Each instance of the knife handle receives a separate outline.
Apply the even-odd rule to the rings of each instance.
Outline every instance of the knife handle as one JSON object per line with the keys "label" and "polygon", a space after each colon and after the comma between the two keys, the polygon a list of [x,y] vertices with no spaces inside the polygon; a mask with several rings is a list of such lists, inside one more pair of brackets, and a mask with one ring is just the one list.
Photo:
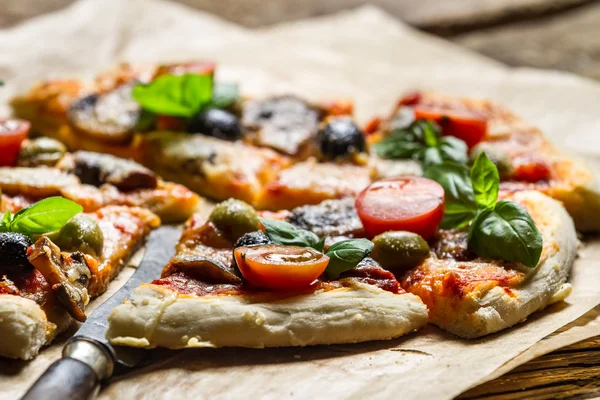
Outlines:
{"label": "knife handle", "polygon": [[112,376],[114,365],[113,357],[105,346],[93,340],[81,337],[74,337],[67,344],[63,350],[63,357],[52,364],[24,395],[22,400],[60,400],[65,399],[74,400],[95,398],[99,391],[101,383]]}

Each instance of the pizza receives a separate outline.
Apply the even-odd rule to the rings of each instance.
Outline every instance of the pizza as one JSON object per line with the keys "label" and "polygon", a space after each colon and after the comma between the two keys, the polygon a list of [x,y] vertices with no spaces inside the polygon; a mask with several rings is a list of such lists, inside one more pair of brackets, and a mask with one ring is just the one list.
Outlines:
{"label": "pizza", "polygon": [[0,167],[0,190],[3,195],[4,207],[14,212],[41,199],[52,196],[62,196],[80,204],[87,213],[109,205],[120,205],[147,208],[155,213],[166,223],[184,221],[193,213],[200,203],[200,197],[182,185],[162,180],[152,171],[131,160],[118,158],[110,155],[84,151],[70,153],[53,151],[62,144],[45,138],[26,140],[21,147],[21,155],[17,160],[19,167]]}
{"label": "pizza", "polygon": [[[181,184],[198,193],[214,200],[223,200],[231,197],[241,199],[260,209],[279,210],[335,199],[355,196],[369,184],[379,179],[405,175],[421,175],[427,164],[449,160],[467,164],[484,150],[500,168],[503,192],[538,190],[564,203],[580,231],[595,231],[599,226],[600,189],[592,172],[581,160],[567,156],[552,146],[539,130],[528,124],[500,105],[488,101],[458,98],[430,93],[414,93],[401,98],[388,118],[372,120],[361,129],[352,117],[352,103],[345,100],[316,103],[291,95],[281,95],[262,98],[240,97],[234,84],[214,81],[215,64],[207,62],[184,63],[142,67],[123,65],[98,77],[94,81],[56,80],[38,84],[30,92],[12,99],[15,116],[31,121],[33,132],[60,140],[72,151],[83,150],[109,154],[136,160],[164,178]],[[420,120],[435,123],[438,138],[427,142],[415,132]],[[190,96],[169,97],[170,89],[177,87]],[[449,145],[445,141],[449,136],[461,142]]]}
{"label": "pizza", "polygon": [[438,164],[427,168],[428,177],[401,177],[374,182],[354,198],[337,199],[276,212],[256,211],[251,205],[232,199],[218,204],[208,218],[192,216],[178,244],[176,254],[162,272],[161,278],[135,289],[130,299],[113,311],[107,336],[113,344],[152,348],[218,347],[227,346],[256,347],[298,346],[355,342],[397,337],[421,326],[427,320],[460,337],[476,338],[513,326],[534,312],[566,298],[572,289],[567,277],[577,254],[578,242],[574,224],[562,204],[537,190],[523,190],[510,193],[501,190],[499,169],[483,151],[467,171],[459,164]]}
{"label": "pizza", "polygon": [[[190,218],[177,246],[177,252],[163,271],[159,279],[135,289],[130,299],[124,304],[115,308],[109,319],[110,324],[107,336],[113,344],[149,348],[159,347],[180,348],[237,346],[258,348],[284,346],[300,346],[390,339],[418,329],[427,322],[427,309],[418,297],[404,291],[392,273],[381,268],[376,261],[367,257],[362,259],[355,269],[334,279],[328,279],[321,275],[327,256],[313,249],[294,246],[282,246],[275,244],[260,230],[255,211],[247,204],[232,200],[217,205],[208,220],[198,215]],[[300,259],[297,272],[288,278],[273,276],[266,287],[257,281],[249,282],[241,272],[239,257],[252,258],[251,251],[266,250],[260,257],[269,257],[269,251],[291,259]],[[280,268],[283,272],[293,267],[293,263],[282,261]]]}
{"label": "pizza", "polygon": [[40,349],[69,327],[73,320],[82,321],[86,320],[85,307],[90,299],[106,291],[109,282],[122,268],[143,243],[150,230],[160,225],[159,218],[149,210],[143,208],[108,205],[89,213],[79,213],[82,207],[61,197],[49,197],[21,210],[12,216],[10,212],[5,213],[0,230],[0,326],[4,337],[0,344],[0,356],[29,360],[36,356]]}

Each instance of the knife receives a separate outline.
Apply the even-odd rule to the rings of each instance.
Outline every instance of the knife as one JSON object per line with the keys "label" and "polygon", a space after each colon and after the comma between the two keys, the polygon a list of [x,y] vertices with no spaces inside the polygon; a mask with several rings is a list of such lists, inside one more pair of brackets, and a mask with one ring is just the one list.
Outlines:
{"label": "knife", "polygon": [[25,394],[21,400],[92,399],[98,394],[101,384],[105,382],[118,370],[126,370],[134,366],[142,359],[144,350],[111,345],[105,337],[108,326],[107,319],[113,308],[121,304],[141,282],[149,282],[159,277],[162,270],[175,252],[175,246],[181,234],[181,229],[173,226],[163,226],[153,231],[148,239],[144,256],[138,268],[122,288],[96,309],[78,331],[66,344],[63,349],[62,358],[54,362],[48,368]]}

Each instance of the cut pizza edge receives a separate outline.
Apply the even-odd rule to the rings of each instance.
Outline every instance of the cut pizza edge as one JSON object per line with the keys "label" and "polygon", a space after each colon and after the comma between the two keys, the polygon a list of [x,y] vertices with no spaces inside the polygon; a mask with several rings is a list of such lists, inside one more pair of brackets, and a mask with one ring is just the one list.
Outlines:
{"label": "cut pizza edge", "polygon": [[[107,206],[86,215],[95,219],[105,238],[103,245],[102,255],[88,253],[63,251],[46,236],[39,239],[30,247],[31,252],[29,256],[31,269],[27,271],[7,273],[2,276],[0,299],[0,329],[3,339],[0,343],[0,356],[29,360],[35,357],[43,347],[51,343],[57,335],[67,330],[74,320],[85,321],[84,309],[91,297],[97,297],[107,289],[109,283],[121,270],[144,242],[151,229],[156,228],[160,223],[158,217],[147,209],[121,206]],[[81,279],[76,277],[77,262],[86,268]],[[79,300],[76,305],[64,302],[64,298],[74,296],[73,301]],[[73,286],[62,280],[67,279]]]}

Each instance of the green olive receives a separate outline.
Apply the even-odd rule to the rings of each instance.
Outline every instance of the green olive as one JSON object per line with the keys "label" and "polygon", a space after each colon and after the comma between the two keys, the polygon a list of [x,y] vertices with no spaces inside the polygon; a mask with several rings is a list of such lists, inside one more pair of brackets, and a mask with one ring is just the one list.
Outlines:
{"label": "green olive", "polygon": [[41,166],[53,166],[63,157],[67,150],[65,146],[60,141],[45,137],[41,137],[39,138],[25,141],[22,146],[19,153],[18,162],[20,166],[30,167]]}
{"label": "green olive", "polygon": [[49,238],[63,251],[81,251],[88,254],[101,255],[104,243],[103,234],[96,220],[89,216],[81,213],[72,218],[58,231],[48,235]]}
{"label": "green olive", "polygon": [[497,167],[500,177],[505,179],[510,177],[513,172],[513,165],[507,153],[497,146],[491,143],[482,142],[472,148],[469,155],[470,157],[470,162],[473,163],[480,153],[485,152],[488,157]]}
{"label": "green olive", "polygon": [[234,199],[229,199],[216,205],[208,219],[231,240],[236,241],[242,236],[247,233],[256,231],[260,229],[260,223],[256,212],[252,206],[242,201]]}
{"label": "green olive", "polygon": [[371,256],[374,259],[384,268],[394,272],[401,272],[419,265],[429,256],[429,247],[426,241],[419,235],[411,232],[403,231],[390,231],[379,235],[373,239],[374,247]]}

